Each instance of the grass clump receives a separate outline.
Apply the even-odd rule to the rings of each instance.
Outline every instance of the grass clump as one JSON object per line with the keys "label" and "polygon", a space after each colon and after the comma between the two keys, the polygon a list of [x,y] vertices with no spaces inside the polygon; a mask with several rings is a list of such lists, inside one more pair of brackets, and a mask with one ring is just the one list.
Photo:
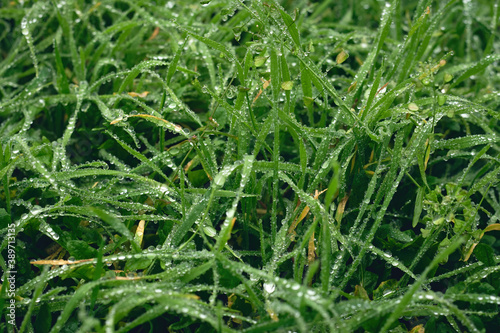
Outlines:
{"label": "grass clump", "polygon": [[[499,70],[498,1],[287,1],[93,1],[69,0],[64,2],[38,1],[2,1],[0,11],[0,179],[0,228],[2,232],[2,329],[11,332],[145,332],[169,329],[176,332],[222,331],[417,332],[491,332],[500,326],[499,206]],[[15,301],[15,320],[9,318],[11,298]]]}

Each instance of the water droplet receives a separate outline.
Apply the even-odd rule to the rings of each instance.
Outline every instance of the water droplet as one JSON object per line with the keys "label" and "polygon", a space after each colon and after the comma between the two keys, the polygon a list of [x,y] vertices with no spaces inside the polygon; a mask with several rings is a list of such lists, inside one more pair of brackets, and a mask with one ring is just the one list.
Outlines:
{"label": "water droplet", "polygon": [[267,282],[263,284],[263,287],[265,291],[269,294],[273,293],[275,290],[276,285],[273,283],[269,283]]}

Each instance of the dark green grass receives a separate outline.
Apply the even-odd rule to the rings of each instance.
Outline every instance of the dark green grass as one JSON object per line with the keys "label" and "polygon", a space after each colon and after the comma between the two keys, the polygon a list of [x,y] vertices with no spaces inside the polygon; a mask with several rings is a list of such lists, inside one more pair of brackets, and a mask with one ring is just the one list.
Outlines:
{"label": "dark green grass", "polygon": [[[499,126],[500,84],[499,1],[218,1],[1,1],[0,12],[0,227],[2,236],[2,331],[13,332],[201,332],[242,330],[249,332],[422,332],[495,332],[500,326],[500,259]],[[16,300],[16,318],[13,326],[6,306]],[[8,283],[14,266],[15,286]]]}

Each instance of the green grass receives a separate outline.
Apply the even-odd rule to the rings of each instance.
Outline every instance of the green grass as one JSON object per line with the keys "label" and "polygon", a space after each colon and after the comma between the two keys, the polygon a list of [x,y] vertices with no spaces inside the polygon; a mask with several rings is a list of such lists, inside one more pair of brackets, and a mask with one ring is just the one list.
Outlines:
{"label": "green grass", "polygon": [[[0,327],[7,332],[233,332],[423,332],[495,332],[500,326],[500,193],[498,189],[500,169],[500,48],[498,0],[458,1],[259,1],[140,1],[127,0],[1,1],[0,10],[0,216],[2,281]],[[15,285],[9,284],[9,258],[15,252]],[[16,299],[15,326],[8,318],[10,299]]]}

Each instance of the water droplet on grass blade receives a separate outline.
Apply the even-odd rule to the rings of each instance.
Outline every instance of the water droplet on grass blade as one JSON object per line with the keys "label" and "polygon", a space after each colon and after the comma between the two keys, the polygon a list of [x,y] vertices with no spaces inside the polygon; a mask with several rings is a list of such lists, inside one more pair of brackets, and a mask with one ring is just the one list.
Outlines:
{"label": "water droplet on grass blade", "polygon": [[223,185],[225,181],[225,177],[224,177],[220,174],[218,174],[214,179],[214,181],[215,185],[220,186],[222,186]]}
{"label": "water droplet on grass blade", "polygon": [[33,62],[33,64],[35,68],[36,77],[38,77],[39,70],[38,69],[38,61],[36,57],[35,50],[35,48],[33,44],[33,40],[30,33],[28,23],[28,21],[26,17],[24,17],[21,22],[21,31],[26,40],[27,43],[30,51],[30,56]]}
{"label": "water droplet on grass blade", "polygon": [[273,283],[267,283],[267,282],[263,284],[263,287],[265,291],[269,294],[273,293],[275,290],[276,285]]}

